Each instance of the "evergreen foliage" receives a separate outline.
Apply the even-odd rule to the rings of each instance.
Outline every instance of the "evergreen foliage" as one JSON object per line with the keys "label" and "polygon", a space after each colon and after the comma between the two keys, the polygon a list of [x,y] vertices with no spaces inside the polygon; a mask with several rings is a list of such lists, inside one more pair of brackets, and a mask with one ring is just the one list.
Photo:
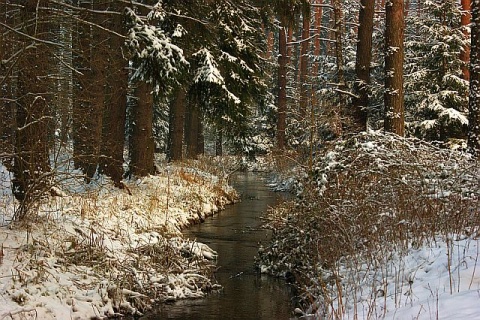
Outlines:
{"label": "evergreen foliage", "polygon": [[465,138],[468,122],[467,116],[468,96],[468,82],[462,78],[460,51],[467,44],[460,25],[461,11],[457,1],[451,0],[426,1],[424,13],[420,19],[415,15],[410,15],[407,26],[410,26],[406,43],[406,65],[405,69],[406,85],[406,107],[410,114],[409,128],[414,135],[431,140],[440,140],[444,141],[450,138]]}

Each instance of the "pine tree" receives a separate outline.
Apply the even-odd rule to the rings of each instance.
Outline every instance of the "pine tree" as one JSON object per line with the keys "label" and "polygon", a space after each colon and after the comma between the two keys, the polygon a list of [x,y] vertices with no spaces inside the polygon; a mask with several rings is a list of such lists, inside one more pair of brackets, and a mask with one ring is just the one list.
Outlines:
{"label": "pine tree", "polygon": [[478,0],[474,0],[472,3],[472,18],[471,41],[470,73],[470,89],[469,112],[468,148],[478,159],[480,156],[480,3]]}
{"label": "pine tree", "polygon": [[367,109],[369,105],[370,70],[372,58],[372,42],[374,15],[374,0],[362,0],[360,6],[359,17],[358,40],[357,45],[355,70],[357,78],[356,87],[356,92],[358,97],[353,100],[353,108],[352,112],[353,118],[353,127],[358,131],[365,131],[367,128]]}
{"label": "pine tree", "polygon": [[287,95],[286,91],[287,81],[287,62],[288,64],[286,31],[285,26],[281,26],[279,30],[278,37],[278,45],[279,49],[278,60],[278,76],[277,118],[277,131],[276,135],[277,143],[277,148],[281,150],[286,148],[286,137],[285,133],[286,127],[287,101]]}
{"label": "pine tree", "polygon": [[279,25],[278,40],[278,45],[279,51],[278,58],[277,91],[278,89],[277,104],[277,121],[276,138],[277,148],[281,150],[286,148],[287,144],[286,134],[287,120],[287,68],[288,60],[291,54],[288,54],[287,43],[287,30],[293,30],[292,28],[295,24],[297,13],[305,6],[309,4],[309,1],[303,0],[277,0],[272,2],[272,5],[280,23]]}
{"label": "pine tree", "polygon": [[305,3],[302,9],[302,22],[303,20],[302,29],[301,49],[300,60],[300,83],[299,81],[300,89],[300,117],[304,118],[306,115],[308,103],[309,102],[307,77],[309,69],[308,62],[309,64],[309,57],[310,35],[310,3]]}
{"label": "pine tree", "polygon": [[406,58],[405,71],[406,69],[405,84],[407,95],[405,101],[410,131],[421,138],[444,141],[450,138],[464,138],[468,121],[466,113],[468,106],[468,81],[463,79],[462,67],[464,63],[458,54],[467,46],[460,21],[461,11],[456,0],[437,0],[428,2],[423,5],[424,11],[421,16],[410,15],[409,20],[408,40],[406,44],[409,53]]}
{"label": "pine tree", "polygon": [[17,99],[16,108],[15,152],[13,168],[14,176],[12,183],[13,194],[21,204],[16,213],[15,218],[20,220],[24,217],[33,201],[49,187],[49,174],[50,170],[48,134],[51,123],[51,116],[49,108],[48,85],[46,77],[48,64],[44,59],[48,54],[48,46],[42,41],[48,39],[47,17],[41,12],[36,10],[38,5],[45,5],[45,1],[29,0],[24,2],[20,10],[22,32],[19,49],[23,51],[18,61]]}
{"label": "pine tree", "polygon": [[153,87],[151,82],[140,80],[136,82],[135,96],[138,98],[136,104],[132,109],[132,132],[129,143],[130,162],[129,167],[130,174],[140,177],[149,175],[154,173],[154,149],[153,126],[153,109],[154,105],[153,100]]}
{"label": "pine tree", "polygon": [[78,22],[78,27],[75,37],[74,49],[76,53],[75,58],[75,66],[79,72],[75,73],[77,80],[74,101],[73,115],[74,133],[74,158],[76,167],[83,171],[87,183],[97,171],[102,141],[102,124],[104,109],[106,76],[107,56],[104,44],[107,38],[106,32],[100,27],[92,26],[92,23],[102,26],[104,17],[100,14],[93,14],[92,10],[104,10],[103,0],[91,0],[89,1],[79,1],[82,22]]}
{"label": "pine tree", "polygon": [[[3,61],[0,65],[0,120],[2,124],[0,128],[0,153],[6,155],[0,159],[9,169],[12,162],[12,158],[14,151],[14,141],[15,113],[14,111],[16,107],[14,103],[14,84],[13,77],[15,61],[12,58],[16,48],[14,45],[14,35],[7,27],[0,26],[0,61]],[[8,1],[4,1],[0,6],[0,20],[4,25],[9,26],[13,25],[13,5]]]}
{"label": "pine tree", "polygon": [[385,43],[385,92],[384,97],[385,109],[384,130],[395,133],[401,136],[405,135],[405,121],[404,100],[403,77],[404,41],[404,5],[403,0],[387,0],[385,4],[386,18]]}
{"label": "pine tree", "polygon": [[173,98],[170,103],[169,120],[169,132],[168,151],[168,155],[169,161],[177,161],[183,159],[183,148],[184,130],[185,122],[186,100],[186,92],[184,87],[178,87],[173,94]]}
{"label": "pine tree", "polygon": [[[462,13],[461,16],[461,25],[463,33],[466,39],[469,39],[470,37],[469,27],[471,22],[471,0],[461,0]],[[470,44],[466,43],[463,47],[460,52],[460,58],[463,63],[462,68],[463,78],[469,82],[469,70],[470,48]]]}
{"label": "pine tree", "polygon": [[[120,35],[126,34],[126,32],[123,15],[119,14],[109,18],[107,25],[108,29],[117,33],[115,34],[109,34],[107,45],[108,55],[108,72],[106,80],[106,98],[104,107],[102,137],[101,163],[102,167],[101,171],[111,178],[115,185],[120,187],[122,186],[124,155],[126,116],[128,80],[128,62],[124,56],[124,40]],[[123,13],[125,10],[125,5],[119,2],[113,1],[109,9],[114,12]]]}
{"label": "pine tree", "polygon": [[166,11],[160,1],[146,15],[146,19],[138,15],[131,9],[127,7],[128,37],[127,45],[130,50],[133,69],[132,80],[137,88],[138,96],[138,101],[132,112],[131,126],[133,127],[130,139],[130,173],[141,176],[153,173],[155,145],[153,135],[153,122],[154,110],[153,95],[157,93],[159,95],[171,89],[172,86],[182,74],[188,63],[185,59],[182,49],[173,43],[172,37],[162,27],[165,21]]}

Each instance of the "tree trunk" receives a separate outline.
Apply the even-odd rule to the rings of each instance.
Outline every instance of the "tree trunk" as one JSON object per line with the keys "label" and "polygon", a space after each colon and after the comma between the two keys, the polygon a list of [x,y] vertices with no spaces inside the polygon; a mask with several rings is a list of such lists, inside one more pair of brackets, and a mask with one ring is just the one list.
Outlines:
{"label": "tree trunk", "polygon": [[320,38],[322,30],[322,20],[323,10],[322,6],[323,0],[317,0],[318,7],[315,7],[315,24],[316,36],[314,42],[314,57],[316,58],[312,68],[312,72],[311,76],[313,80],[314,85],[312,85],[312,90],[311,94],[312,100],[311,105],[312,103],[312,108],[316,107],[317,103],[317,94],[316,96],[318,74],[319,66],[318,57],[320,57],[321,51],[321,43]]}
{"label": "tree trunk", "polygon": [[184,88],[178,88],[174,94],[174,98],[170,105],[169,121],[168,148],[168,157],[169,161],[177,161],[182,160],[183,156],[183,149],[184,129],[186,104],[186,93]]}
{"label": "tree trunk", "polygon": [[[88,183],[96,172],[99,160],[102,132],[102,125],[105,96],[107,53],[104,48],[107,37],[106,31],[100,28],[91,26],[83,22],[79,22],[80,26],[77,35],[77,55],[80,54],[76,59],[82,75],[77,74],[78,79],[74,110],[74,156],[76,167],[82,169]],[[103,6],[99,4],[101,0],[93,0],[93,4],[89,2],[80,4],[86,9],[97,9],[101,10]],[[85,13],[86,15],[84,19],[102,25],[104,15],[93,16],[90,14]]]}
{"label": "tree trunk", "polygon": [[198,155],[199,148],[198,144],[199,142],[199,138],[198,136],[199,132],[200,120],[198,106],[192,104],[189,109],[186,113],[186,118],[185,125],[186,123],[185,137],[186,151],[186,155],[188,159],[196,159]]}
{"label": "tree trunk", "polygon": [[[343,14],[342,5],[340,0],[333,0],[334,24],[335,48],[335,54],[337,69],[337,83],[338,87],[341,91],[345,91],[344,61],[343,60]],[[334,111],[335,117],[332,124],[334,131],[339,137],[342,133],[344,125],[342,117],[347,114],[348,114],[347,109],[346,101],[345,97],[343,93],[339,93],[338,98],[339,104]]]}
{"label": "tree trunk", "polygon": [[[0,120],[2,124],[0,127],[0,153],[3,153],[7,155],[1,159],[4,165],[10,170],[13,157],[14,149],[15,112],[16,106],[14,102],[13,95],[14,88],[13,65],[9,64],[0,64]],[[7,61],[15,51],[13,44],[17,42],[13,40],[13,33],[8,34],[5,28],[0,27],[0,61]],[[6,25],[13,25],[13,16],[10,12],[12,9],[8,3],[5,2],[0,5],[0,21]]]}
{"label": "tree trunk", "polygon": [[468,145],[469,150],[478,158],[480,158],[480,3],[477,1],[473,1],[471,8],[472,17],[471,42],[470,71],[470,86],[469,109],[469,118]]}
{"label": "tree trunk", "polygon": [[129,170],[132,175],[141,177],[154,173],[154,152],[153,123],[153,92],[152,84],[144,81],[138,81],[136,90],[137,104],[132,110],[132,133],[130,139],[129,149],[130,153],[130,166]]}
{"label": "tree trunk", "polygon": [[266,59],[270,59],[272,56],[274,48],[274,32],[273,32],[269,30],[268,29],[267,42]]}
{"label": "tree trunk", "polygon": [[[465,38],[468,39],[470,38],[470,34],[468,30],[468,26],[470,25],[471,19],[471,0],[461,0],[462,12],[461,20],[461,24]],[[462,49],[460,53],[460,58],[463,63],[462,68],[462,73],[465,80],[469,81],[470,76],[469,71],[470,47],[469,45],[465,45]]]}
{"label": "tree trunk", "polygon": [[368,87],[370,83],[370,68],[372,57],[372,39],[373,29],[374,7],[374,0],[361,0],[361,4],[359,14],[359,20],[358,37],[356,57],[356,63],[355,70],[357,78],[356,87],[356,93],[358,97],[353,99],[353,108],[352,112],[353,118],[353,124],[352,129],[356,132],[365,131],[367,128],[367,108],[369,104],[369,89]]}
{"label": "tree trunk", "polygon": [[200,113],[199,115],[199,119],[198,121],[199,123],[198,127],[197,144],[197,155],[204,155],[205,153],[205,141],[204,130],[203,117]]}
{"label": "tree trunk", "polygon": [[[110,72],[107,77],[107,97],[104,110],[102,139],[103,143],[102,152],[102,170],[106,175],[110,177],[116,186],[121,187],[121,181],[123,177],[124,150],[126,117],[128,78],[128,62],[124,59],[121,48],[123,47],[123,39],[111,34],[109,41],[109,56],[110,56],[108,69]],[[115,16],[110,23],[110,28],[120,34],[125,34],[122,16]],[[125,7],[115,3],[113,10],[120,12]]]}
{"label": "tree trunk", "polygon": [[[14,176],[12,180],[12,190],[14,195],[21,203],[20,207],[15,214],[15,219],[22,219],[28,210],[28,206],[35,200],[36,196],[45,192],[49,185],[48,172],[50,171],[48,143],[48,134],[51,123],[51,117],[48,98],[46,94],[48,86],[46,78],[48,63],[44,58],[49,55],[46,45],[38,43],[31,47],[32,39],[21,37],[21,46],[24,51],[18,62],[18,73],[17,96],[16,121],[15,153],[13,166]],[[21,10],[21,19],[24,26],[21,32],[39,39],[46,39],[48,28],[41,12],[37,12],[37,5],[44,5],[41,0],[27,0]]]}
{"label": "tree trunk", "polygon": [[310,41],[309,42],[310,32],[310,10],[308,6],[304,6],[303,15],[302,38],[301,46],[300,67],[300,116],[302,120],[306,116],[306,112],[308,105],[309,100],[308,89],[307,77],[308,71],[309,49]]}
{"label": "tree trunk", "polygon": [[277,147],[280,149],[285,149],[286,145],[286,138],[285,134],[286,126],[286,114],[287,104],[286,87],[287,81],[286,77],[287,73],[287,66],[288,60],[287,51],[286,32],[285,27],[281,27],[279,31],[279,44],[278,67],[278,84],[277,127]]}
{"label": "tree trunk", "polygon": [[216,132],[215,149],[215,155],[218,156],[223,156],[223,130],[218,128],[217,128]]}
{"label": "tree trunk", "polygon": [[404,11],[403,0],[387,0],[385,5],[386,17],[385,46],[385,91],[384,98],[385,110],[384,127],[385,131],[392,132],[401,136],[405,135],[404,116],[404,95],[403,82],[404,38]]}
{"label": "tree trunk", "polygon": [[[316,36],[314,42],[314,55],[315,57],[319,57],[321,53],[321,41],[320,39],[322,31],[322,24],[323,8],[321,5],[323,4],[323,0],[317,0],[319,6],[315,8],[315,14],[314,16]],[[313,74],[316,78],[319,68],[319,62],[317,61],[316,60],[313,66]]]}

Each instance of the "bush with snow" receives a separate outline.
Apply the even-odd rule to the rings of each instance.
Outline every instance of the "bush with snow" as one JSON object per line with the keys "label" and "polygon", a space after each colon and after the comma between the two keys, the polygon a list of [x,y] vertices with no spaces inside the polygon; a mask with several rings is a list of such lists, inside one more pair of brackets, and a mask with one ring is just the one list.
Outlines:
{"label": "bush with snow", "polygon": [[[400,291],[411,285],[404,274],[409,272],[401,264],[410,263],[410,254],[416,250],[425,253],[433,250],[438,258],[437,246],[449,248],[450,276],[455,277],[454,270],[461,267],[462,262],[477,265],[469,256],[474,253],[478,234],[480,202],[479,165],[463,153],[440,148],[417,139],[407,139],[388,134],[362,133],[334,143],[317,156],[315,165],[309,173],[296,179],[296,185],[301,187],[298,198],[269,212],[267,226],[272,229],[274,234],[272,243],[261,251],[258,263],[263,272],[294,278],[303,300],[317,316],[341,317],[341,315],[371,318],[385,314],[413,299],[400,299]],[[417,260],[422,264],[439,263],[434,256]],[[383,307],[373,308],[381,293],[385,298]],[[474,252],[457,249],[469,246]],[[455,240],[462,238],[471,239],[461,243]],[[474,282],[473,286],[478,290],[480,283]],[[452,259],[455,249],[459,253]],[[387,301],[393,299],[393,305]]]}

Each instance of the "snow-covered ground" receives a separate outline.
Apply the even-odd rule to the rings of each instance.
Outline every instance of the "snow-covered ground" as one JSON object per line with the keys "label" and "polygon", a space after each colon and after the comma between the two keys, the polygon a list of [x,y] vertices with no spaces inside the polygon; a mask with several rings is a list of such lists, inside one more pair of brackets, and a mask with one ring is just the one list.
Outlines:
{"label": "snow-covered ground", "polygon": [[400,320],[423,319],[480,319],[480,274],[479,249],[480,239],[477,234],[469,237],[458,237],[454,236],[440,237],[433,242],[427,243],[418,248],[411,248],[402,254],[392,251],[390,255],[384,255],[384,250],[374,264],[360,263],[361,257],[356,257],[342,262],[337,272],[343,283],[341,293],[326,299],[319,299],[314,306],[318,308],[316,312],[310,308],[306,313],[310,318],[325,319],[325,314],[336,315],[343,319],[396,319]]}
{"label": "snow-covered ground", "polygon": [[120,190],[112,187],[109,183],[95,179],[87,189],[74,179],[64,179],[58,186],[57,194],[42,201],[34,215],[28,218],[28,224],[10,223],[16,204],[9,190],[9,175],[4,167],[0,167],[1,174],[0,225],[0,319],[77,319],[102,318],[120,313],[131,314],[144,310],[155,301],[200,297],[218,286],[210,278],[216,253],[204,244],[188,241],[182,238],[180,230],[192,223],[200,221],[219,210],[236,199],[235,191],[224,181],[210,174],[196,170],[171,167],[163,168],[160,174],[135,181],[126,182],[127,189]]}
{"label": "snow-covered ground", "polygon": [[334,142],[319,154],[310,172],[307,167],[297,166],[280,176],[274,185],[277,189],[294,191],[299,197],[270,211],[266,218],[267,226],[273,230],[273,242],[261,250],[258,264],[262,272],[285,277],[297,287],[302,306],[295,311],[302,319],[480,319],[480,168],[478,163],[465,154],[443,148],[415,139],[406,139],[394,135],[372,132],[364,133]]}

